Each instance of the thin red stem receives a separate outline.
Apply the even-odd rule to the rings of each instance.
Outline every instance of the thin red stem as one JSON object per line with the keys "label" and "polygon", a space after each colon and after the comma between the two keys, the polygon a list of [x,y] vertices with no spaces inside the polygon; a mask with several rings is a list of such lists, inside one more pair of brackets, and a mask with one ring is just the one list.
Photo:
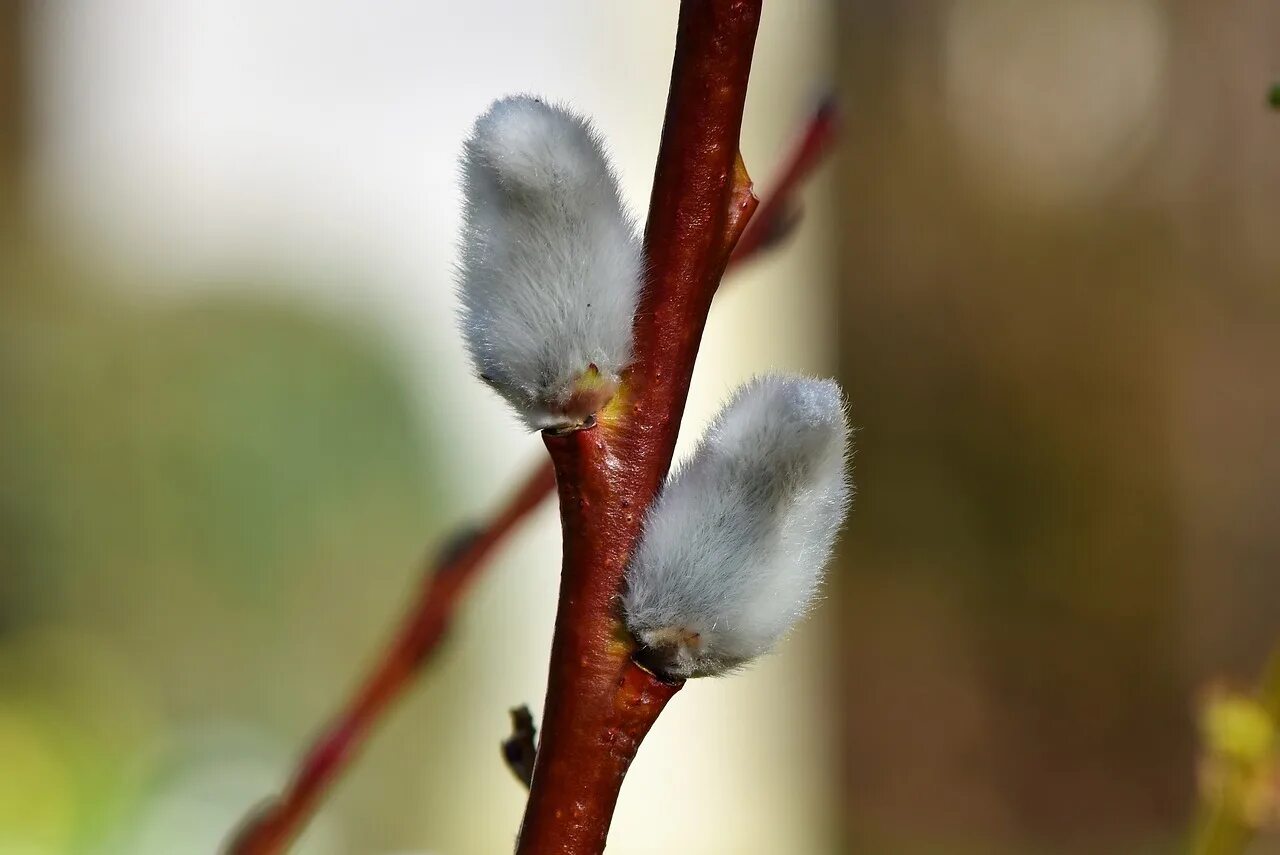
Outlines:
{"label": "thin red stem", "polygon": [[545,439],[556,470],[564,537],[562,580],[540,744],[517,851],[518,855],[591,855],[602,852],[623,777],[645,734],[676,689],[638,668],[631,659],[633,643],[620,621],[616,605],[627,561],[639,536],[643,517],[669,468],[701,336],[713,296],[735,244],[756,206],[738,151],[739,132],[761,4],[760,0],[684,0],[681,4],[671,85],[645,237],[647,280],[634,327],[635,359],[624,381],[621,406],[590,429]]}
{"label": "thin red stem", "polygon": [[598,428],[545,439],[556,467],[565,551],[546,703],[530,795],[520,837],[519,853],[581,853],[602,851],[621,782],[632,757],[657,714],[680,686],[665,684],[630,663],[631,647],[614,614],[617,579],[627,558],[626,531],[634,525],[625,517],[637,515],[638,508],[626,496],[631,492],[621,479],[599,476],[613,461],[605,430]]}
{"label": "thin red stem", "polygon": [[521,488],[513,494],[490,523],[451,547],[435,564],[425,579],[417,602],[404,624],[349,703],[309,748],[285,793],[258,810],[245,824],[228,847],[228,855],[272,855],[286,850],[330,785],[349,764],[389,705],[398,698],[419,668],[437,648],[446,633],[460,601],[495,549],[555,486],[554,472],[549,465],[538,468]]}
{"label": "thin red stem", "polygon": [[828,97],[822,101],[809,118],[801,135],[787,158],[771,192],[766,196],[733,253],[731,263],[741,263],[774,246],[790,233],[798,219],[798,190],[827,156],[835,142],[838,131],[838,117],[834,100]]}

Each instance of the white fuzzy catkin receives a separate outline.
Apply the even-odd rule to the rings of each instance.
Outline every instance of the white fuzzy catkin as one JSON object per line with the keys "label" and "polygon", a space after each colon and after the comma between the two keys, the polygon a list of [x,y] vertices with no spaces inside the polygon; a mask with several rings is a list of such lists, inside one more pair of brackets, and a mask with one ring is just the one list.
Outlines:
{"label": "white fuzzy catkin", "polygon": [[526,95],[499,99],[477,120],[462,157],[465,211],[459,270],[462,331],[478,374],[507,400],[531,429],[564,428],[583,424],[614,395],[621,372],[631,358],[632,325],[642,277],[640,245],[599,138],[584,117]]}
{"label": "white fuzzy catkin", "polygon": [[626,625],[642,646],[636,658],[662,676],[675,679],[722,674],[771,650],[807,611],[814,599],[850,501],[851,485],[846,472],[850,432],[840,388],[834,381],[774,375],[754,379],[739,389],[715,420],[688,461],[673,473],[647,515],[641,540],[627,572],[623,606]]}

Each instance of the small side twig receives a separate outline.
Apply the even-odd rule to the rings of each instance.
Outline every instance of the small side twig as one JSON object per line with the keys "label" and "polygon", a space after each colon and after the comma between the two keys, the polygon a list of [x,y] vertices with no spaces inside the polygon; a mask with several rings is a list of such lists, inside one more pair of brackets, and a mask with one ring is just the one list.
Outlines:
{"label": "small side twig", "polygon": [[799,189],[827,156],[834,144],[838,133],[838,116],[834,96],[829,96],[820,103],[807,122],[791,153],[785,158],[783,167],[776,179],[773,190],[764,198],[747,228],[737,243],[730,260],[732,265],[744,262],[775,246],[790,235],[800,220]]}
{"label": "small side twig", "polygon": [[512,732],[501,744],[504,761],[518,780],[524,784],[527,789],[531,784],[536,756],[536,730],[531,712],[526,704],[511,710]]}

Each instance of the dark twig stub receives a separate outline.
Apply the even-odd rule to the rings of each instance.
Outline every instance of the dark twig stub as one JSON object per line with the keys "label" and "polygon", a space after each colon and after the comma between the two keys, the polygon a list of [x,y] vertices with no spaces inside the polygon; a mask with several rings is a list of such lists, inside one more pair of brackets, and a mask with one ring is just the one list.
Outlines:
{"label": "dark twig stub", "polygon": [[526,704],[510,710],[512,733],[501,744],[504,760],[515,776],[528,788],[531,784],[536,754],[536,730],[531,712]]}

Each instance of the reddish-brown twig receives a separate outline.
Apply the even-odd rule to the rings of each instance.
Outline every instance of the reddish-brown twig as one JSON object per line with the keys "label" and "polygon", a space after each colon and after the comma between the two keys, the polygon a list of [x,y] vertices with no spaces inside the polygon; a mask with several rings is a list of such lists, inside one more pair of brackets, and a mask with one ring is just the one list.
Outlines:
{"label": "reddish-brown twig", "polygon": [[229,855],[273,855],[285,850],[325,791],[350,760],[389,704],[399,696],[426,657],[436,649],[457,609],[457,604],[496,546],[554,489],[554,473],[549,467],[540,467],[522,488],[516,492],[487,526],[450,544],[425,579],[417,603],[381,658],[345,708],[315,742],[304,757],[284,795],[256,811],[229,844]]}
{"label": "reddish-brown twig", "polygon": [[604,412],[595,428],[544,438],[556,469],[564,542],[561,586],[540,742],[517,855],[593,855],[602,851],[623,777],[642,739],[679,685],[668,685],[632,662],[633,643],[618,617],[617,604],[626,564],[638,538],[644,514],[669,469],[699,344],[711,301],[735,244],[756,206],[738,151],[739,132],[762,0],[682,0],[672,78],[645,236],[647,277],[634,328],[635,359],[627,371],[617,405]]}
{"label": "reddish-brown twig", "polygon": [[[555,474],[550,460],[533,469],[509,501],[486,523],[449,540],[452,546],[440,553],[424,572],[421,592],[404,620],[402,627],[377,659],[371,673],[305,754],[284,794],[259,808],[239,831],[228,848],[229,855],[272,855],[283,851],[331,785],[355,757],[386,710],[412,683],[414,677],[438,648],[438,643],[470,584],[515,527],[555,489]],[[825,102],[810,116],[794,148],[781,167],[774,189],[764,198],[730,258],[730,267],[776,246],[790,231],[777,223],[795,221],[787,212],[794,211],[799,189],[828,150],[835,125],[830,104]]]}
{"label": "reddish-brown twig", "polygon": [[799,220],[798,190],[827,155],[834,144],[838,130],[838,118],[834,98],[829,96],[821,102],[810,118],[776,179],[772,192],[763,200],[751,222],[739,241],[731,257],[731,264],[741,263],[774,246],[790,234]]}

